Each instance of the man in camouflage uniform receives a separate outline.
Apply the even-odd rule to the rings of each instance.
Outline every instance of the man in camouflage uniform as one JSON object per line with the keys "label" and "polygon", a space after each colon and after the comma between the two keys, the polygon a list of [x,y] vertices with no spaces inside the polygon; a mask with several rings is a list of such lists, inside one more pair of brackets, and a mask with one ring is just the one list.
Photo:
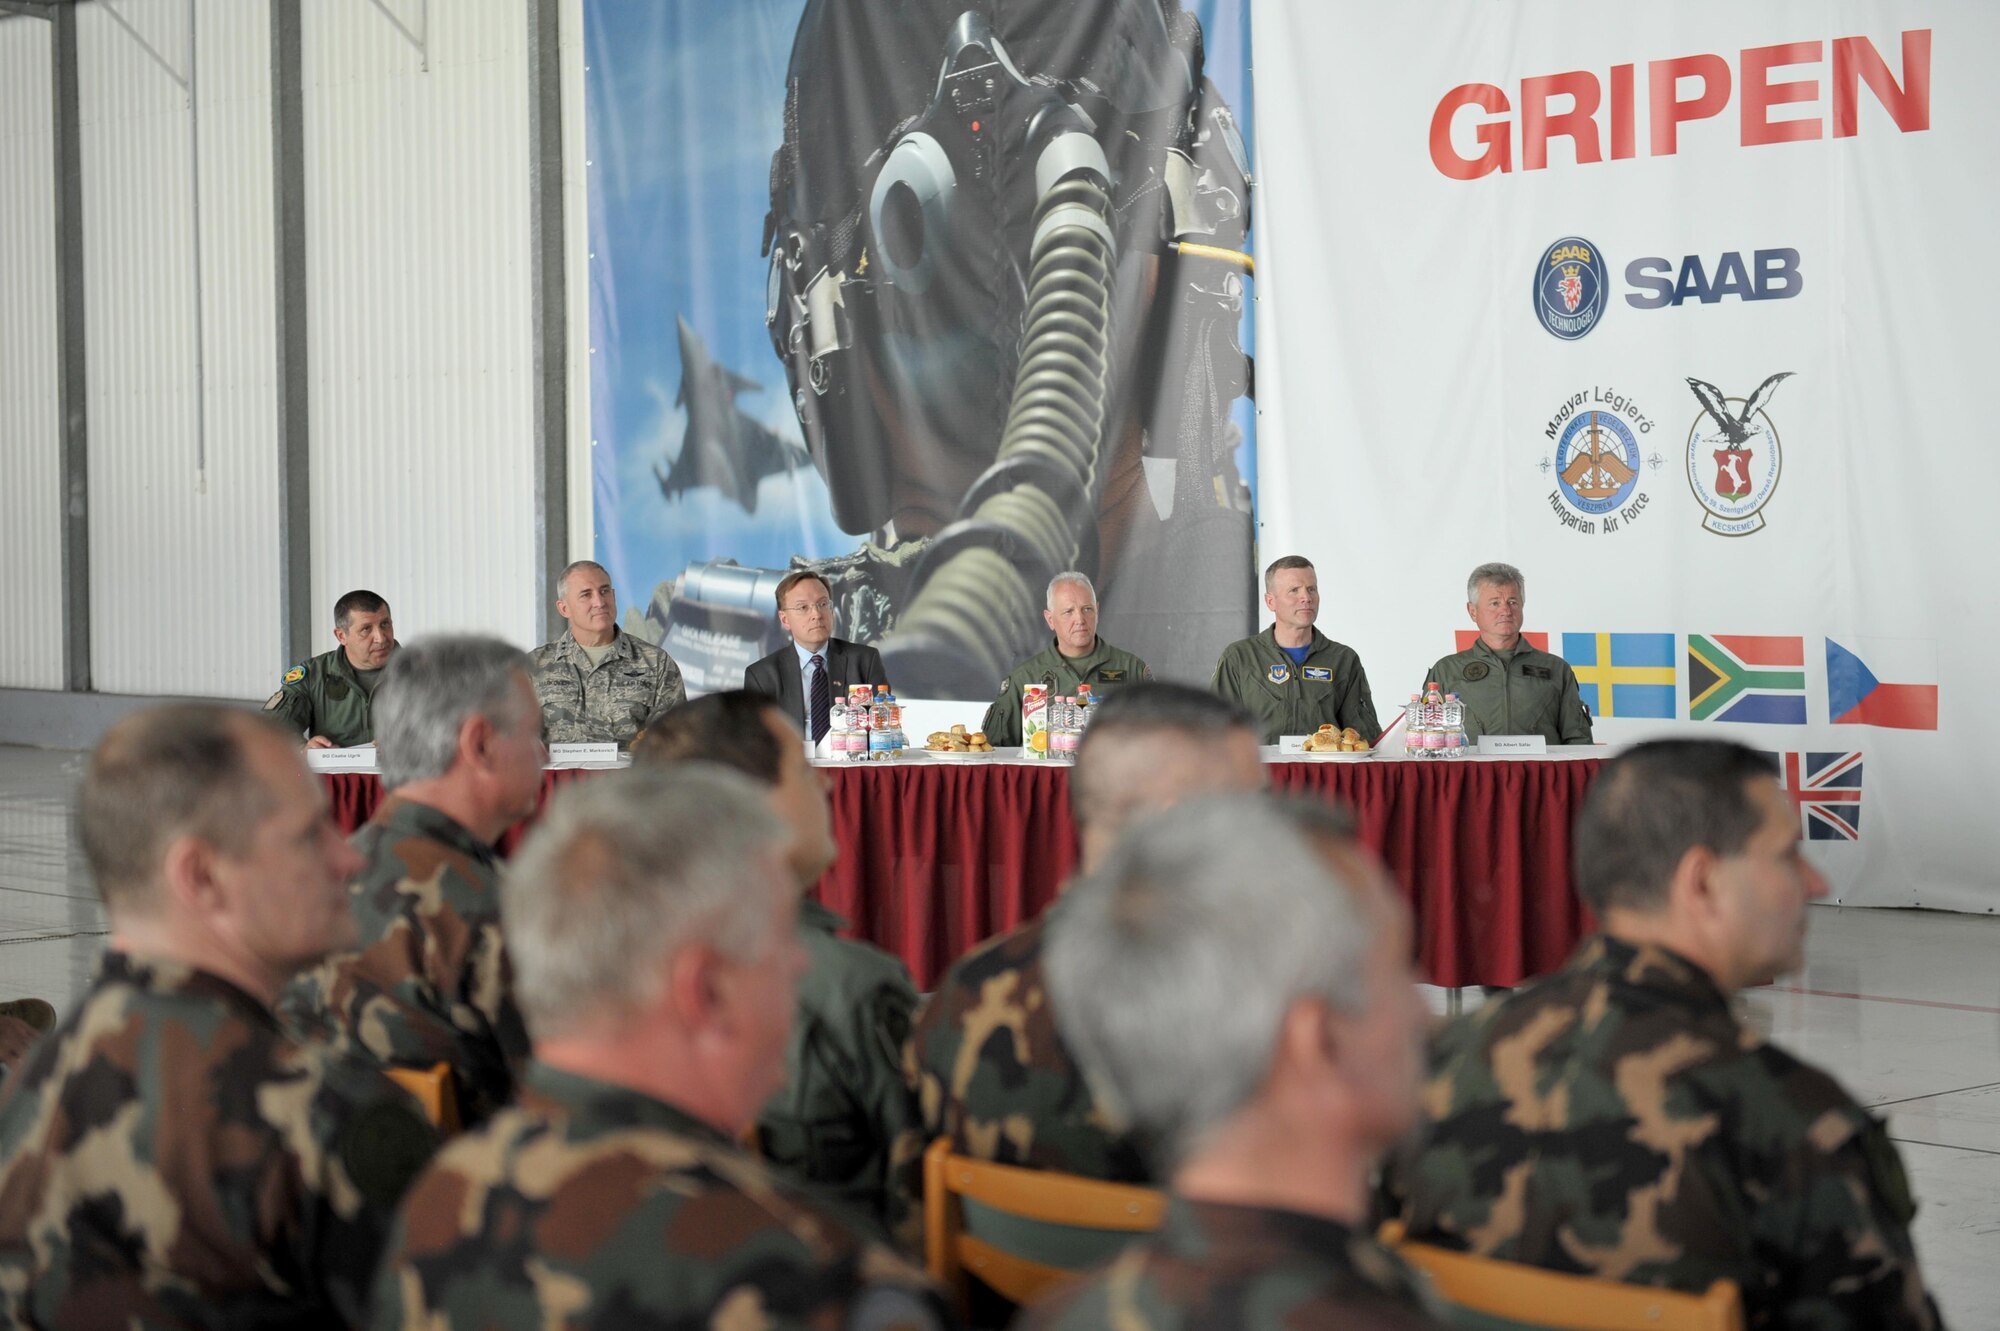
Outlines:
{"label": "man in camouflage uniform", "polygon": [[629,770],[562,789],[503,877],[503,903],[535,1050],[517,1105],[448,1146],[412,1189],[376,1287],[374,1327],[443,1330],[454,1327],[936,1327],[941,1306],[920,1272],[737,1144],[780,1081],[804,953],[797,938],[797,883],[785,864],[786,830],[751,782],[705,764]]}
{"label": "man in camouflage uniform", "polygon": [[1474,742],[1482,735],[1540,735],[1552,744],[1590,744],[1593,740],[1591,716],[1582,702],[1576,676],[1564,659],[1531,646],[1521,635],[1526,588],[1519,569],[1504,563],[1485,563],[1474,570],[1467,582],[1467,612],[1479,630],[1479,637],[1469,649],[1443,658],[1434,664],[1425,682],[1436,682],[1444,693],[1456,693],[1465,705],[1466,738]]}
{"label": "man in camouflage uniform", "polygon": [[1284,556],[1272,562],[1266,570],[1264,602],[1275,618],[1271,628],[1225,647],[1217,662],[1210,687],[1249,710],[1258,720],[1261,744],[1276,744],[1283,735],[1310,735],[1322,724],[1354,729],[1371,746],[1381,734],[1365,671],[1353,649],[1328,638],[1314,626],[1321,605],[1316,573],[1310,562],[1300,556]]}
{"label": "man in camouflage uniform", "polygon": [[265,710],[276,722],[306,735],[307,748],[353,747],[372,743],[371,700],[397,644],[389,605],[375,592],[357,589],[342,596],[334,605],[336,648],[288,669],[278,690],[266,701]]}
{"label": "man in camouflage uniform", "polygon": [[1308,1326],[1404,1331],[1435,1328],[1410,1273],[1370,1236],[1368,1178],[1377,1160],[1414,1118],[1427,1012],[1414,986],[1409,915],[1375,858],[1353,847],[1327,846],[1263,798],[1198,799],[1137,825],[1101,867],[1074,887],[1047,933],[1047,973],[1064,1031],[1103,1102],[1129,1120],[1169,1189],[1163,1228],[1130,1245],[1101,1271],[1034,1307],[1018,1325],[1034,1331],[1161,1331],[1184,1326],[1289,1331]]}
{"label": "man in camouflage uniform", "polygon": [[1142,659],[1101,639],[1097,634],[1098,608],[1094,586],[1083,573],[1072,571],[1056,574],[1047,587],[1044,617],[1054,636],[1051,646],[1020,664],[1003,682],[984,718],[981,728],[995,747],[1019,746],[1022,742],[1022,689],[1052,676],[1057,696],[1076,696],[1081,686],[1089,685],[1092,697],[1101,702],[1124,685],[1152,679],[1151,670]]}
{"label": "man in camouflage uniform", "polygon": [[922,1152],[901,1073],[901,1051],[918,998],[903,962],[876,947],[836,935],[848,922],[809,894],[837,855],[824,784],[805,756],[803,737],[777,699],[749,691],[728,691],[687,702],[647,730],[633,746],[638,766],[708,760],[731,767],[756,782],[790,833],[786,861],[800,889],[799,936],[808,958],[786,1056],[786,1085],[762,1108],[757,1121],[759,1152],[765,1159],[831,1192],[858,1211],[873,1215],[911,1248],[920,1237],[920,1217],[889,1184],[892,1168],[906,1165]]}
{"label": "man in camouflage uniform", "polygon": [[[905,1076],[917,1101],[925,1138],[950,1137],[958,1154],[1117,1181],[1145,1181],[1149,1172],[1130,1137],[1101,1113],[1058,1031],[1042,972],[1045,929],[1064,906],[1060,899],[1048,911],[977,947],[951,966],[920,1013],[905,1053]],[[1134,818],[1204,792],[1258,790],[1264,778],[1249,717],[1204,690],[1168,683],[1145,683],[1109,698],[1085,735],[1070,782],[1072,815],[1081,836],[1081,866],[1086,872],[1103,857]]]}
{"label": "man in camouflage uniform", "polygon": [[351,841],[365,859],[349,898],[356,944],[292,980],[280,1008],[291,1023],[389,1068],[451,1067],[462,1122],[480,1123],[512,1098],[516,1067],[529,1056],[527,1033],[515,1003],[499,911],[496,843],[505,830],[533,812],[539,796],[545,752],[527,655],[497,639],[453,636],[418,640],[395,655],[379,697],[380,767],[388,796]]}
{"label": "man in camouflage uniform", "polygon": [[1830,1077],[1769,1043],[1736,1017],[1734,995],[1802,965],[1807,901],[1825,895],[1825,880],[1799,855],[1797,819],[1765,757],[1732,743],[1676,739],[1638,746],[1606,764],[1577,822],[1577,888],[1603,925],[1560,970],[1453,1025],[1436,1041],[1421,1126],[1400,1155],[1384,1192],[1414,1239],[1499,1258],[1625,1282],[1699,1291],[1724,1278],[1740,1285],[1752,1328],[1929,1330],[1940,1325],[1909,1236],[1914,1201],[1886,1129]]}
{"label": "man in camouflage uniform", "polygon": [[373,1070],[284,1037],[269,1007],[286,975],[350,940],[344,881],[358,862],[328,817],[320,788],[282,732],[239,710],[189,704],[138,712],[112,727],[94,754],[79,797],[79,837],[110,916],[111,940],[90,988],[67,1019],[40,1041],[0,1094],[0,1325],[22,1328],[344,1326],[360,1318],[396,1200],[436,1143],[413,1102]]}
{"label": "man in camouflage uniform", "polygon": [[570,625],[563,635],[533,652],[534,686],[542,708],[547,740],[552,744],[611,743],[627,747],[644,727],[687,698],[680,668],[667,652],[618,628],[616,597],[608,572],[592,561],[572,562],[562,575],[557,610]]}

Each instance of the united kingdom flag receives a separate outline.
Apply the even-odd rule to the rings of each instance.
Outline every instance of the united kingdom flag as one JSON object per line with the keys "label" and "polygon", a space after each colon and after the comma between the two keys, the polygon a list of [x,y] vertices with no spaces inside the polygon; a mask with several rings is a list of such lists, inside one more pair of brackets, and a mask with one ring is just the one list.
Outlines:
{"label": "united kingdom flag", "polygon": [[1778,752],[1769,754],[1776,762],[1783,791],[1801,818],[1801,834],[1806,840],[1853,841],[1859,840],[1864,756],[1859,752]]}

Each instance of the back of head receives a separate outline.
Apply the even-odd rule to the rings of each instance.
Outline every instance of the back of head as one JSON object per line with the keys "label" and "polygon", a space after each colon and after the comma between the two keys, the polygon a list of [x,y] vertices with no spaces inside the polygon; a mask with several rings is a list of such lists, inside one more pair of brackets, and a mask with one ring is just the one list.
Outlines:
{"label": "back of head", "polygon": [[227,852],[239,853],[275,804],[255,769],[251,745],[259,734],[275,742],[285,742],[259,715],[209,704],[174,704],[136,712],[110,727],[94,751],[77,799],[79,840],[102,897],[112,911],[149,908],[166,846],[178,836],[194,835]]}
{"label": "back of head", "polygon": [[497,638],[474,635],[435,635],[413,641],[391,657],[371,709],[382,781],[386,789],[446,775],[457,758],[460,729],[469,718],[482,715],[503,730],[519,719],[513,710],[521,704],[515,678],[533,680],[533,664],[527,654]]}
{"label": "back of head", "polygon": [[[1198,789],[1211,788],[1202,781],[1202,759],[1230,741],[1246,739],[1254,750],[1258,732],[1254,721],[1241,706],[1203,688],[1149,680],[1123,688],[1097,707],[1079,748],[1070,785],[1071,812],[1077,825],[1106,828],[1114,832],[1138,812],[1158,808]],[[1165,765],[1157,760],[1167,751],[1184,753],[1187,763]]]}
{"label": "back of head", "polygon": [[1210,1130],[1253,1100],[1265,1082],[1285,1013],[1298,998],[1317,994],[1338,1010],[1357,1014],[1368,1005],[1367,960],[1376,932],[1360,905],[1355,885],[1340,882],[1299,831],[1297,819],[1257,796],[1198,800],[1134,826],[1097,870],[1072,887],[1048,926],[1046,968],[1058,1023],[1101,1099],[1124,1117],[1168,1170],[1186,1160]]}
{"label": "back of head", "polygon": [[1674,872],[1688,851],[1702,845],[1726,856],[1739,852],[1760,826],[1764,815],[1751,799],[1750,782],[1775,775],[1770,757],[1727,740],[1672,739],[1639,744],[1606,762],[1579,815],[1574,832],[1575,875],[1579,897],[1600,915],[1612,906],[1651,914],[1665,908]]}
{"label": "back of head", "polygon": [[735,957],[750,957],[766,940],[775,892],[789,898],[796,889],[775,862],[787,835],[761,792],[743,777],[711,764],[637,768],[561,788],[502,876],[501,901],[519,1004],[535,1037],[545,1040],[594,1015],[639,1010],[656,997],[663,959],[686,945],[705,942]]}
{"label": "back of head", "polygon": [[778,739],[769,726],[767,714],[782,711],[769,696],[741,689],[705,695],[672,709],[638,736],[630,751],[635,767],[661,766],[705,760],[725,766],[765,786],[776,786],[781,780],[783,755]]}

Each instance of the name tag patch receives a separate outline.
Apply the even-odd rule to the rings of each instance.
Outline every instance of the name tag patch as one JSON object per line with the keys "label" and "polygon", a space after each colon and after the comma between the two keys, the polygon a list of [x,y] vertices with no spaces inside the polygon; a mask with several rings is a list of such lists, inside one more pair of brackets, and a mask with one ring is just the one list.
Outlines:
{"label": "name tag patch", "polygon": [[1334,674],[1330,668],[1312,667],[1301,667],[1302,677],[1305,681],[1331,683]]}
{"label": "name tag patch", "polygon": [[1269,682],[1279,685],[1285,684],[1291,677],[1290,667],[1283,663],[1272,665],[1269,669],[1267,675]]}

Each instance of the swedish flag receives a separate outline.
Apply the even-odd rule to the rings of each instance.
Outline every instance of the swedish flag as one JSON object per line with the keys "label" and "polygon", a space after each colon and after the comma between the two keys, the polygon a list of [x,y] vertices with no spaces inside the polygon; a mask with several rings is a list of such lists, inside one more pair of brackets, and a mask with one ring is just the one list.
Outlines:
{"label": "swedish flag", "polygon": [[1582,700],[1596,717],[1616,717],[1674,719],[1677,712],[1677,679],[1674,634],[1640,633],[1564,633],[1562,654],[1577,676]]}

